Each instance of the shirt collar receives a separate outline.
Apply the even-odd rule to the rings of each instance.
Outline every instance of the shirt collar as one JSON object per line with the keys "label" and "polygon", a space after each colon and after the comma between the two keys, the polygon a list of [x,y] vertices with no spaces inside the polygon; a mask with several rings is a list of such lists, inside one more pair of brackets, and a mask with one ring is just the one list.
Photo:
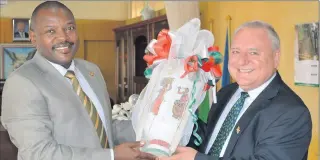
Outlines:
{"label": "shirt collar", "polygon": [[67,69],[60,65],[52,62],[51,61],[47,61],[54,66],[59,72],[61,75],[65,76],[65,74],[66,74],[68,70],[75,71],[75,67],[73,59],[71,63],[71,64],[68,69]]}
{"label": "shirt collar", "polygon": [[[272,76],[271,78],[270,78],[264,83],[258,87],[252,90],[248,91],[248,93],[250,97],[250,98],[255,99],[256,99],[257,96],[269,85],[276,75],[277,73],[275,72]],[[243,92],[243,88],[242,90],[239,86],[240,93]]]}

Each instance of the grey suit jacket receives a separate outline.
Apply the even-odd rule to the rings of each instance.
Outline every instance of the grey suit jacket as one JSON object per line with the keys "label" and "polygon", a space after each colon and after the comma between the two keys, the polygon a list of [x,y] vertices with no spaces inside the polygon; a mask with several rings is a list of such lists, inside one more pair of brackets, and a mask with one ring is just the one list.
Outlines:
{"label": "grey suit jacket", "polygon": [[207,147],[209,141],[215,126],[224,108],[238,87],[236,83],[230,85],[220,90],[217,95],[218,103],[212,105],[208,118],[208,124],[199,121],[200,125],[199,133],[203,139],[203,143],[199,146],[194,146],[194,137],[192,137],[189,146],[194,148],[199,151],[195,159],[198,160],[216,160],[218,159],[229,160],[306,160],[307,158],[308,149],[311,139],[311,134],[312,126],[311,117],[308,109],[303,102],[282,80],[278,72],[276,76],[272,81],[252,103],[242,117],[240,118],[231,134],[232,134],[224,155],[222,158],[210,156],[204,154]]}
{"label": "grey suit jacket", "polygon": [[[43,159],[48,160],[111,160],[110,149],[103,149],[100,144],[96,131],[90,118],[79,98],[73,90],[70,84],[49,62],[37,52],[33,59],[28,61],[18,69],[12,73],[6,81],[3,91],[2,112],[2,124],[8,131],[11,141],[15,144],[18,149],[18,159],[29,160]],[[75,59],[75,65],[84,76],[93,90],[96,94],[103,108],[105,115],[106,123],[108,127],[107,131],[108,141],[111,149],[117,144],[127,141],[135,141],[135,135],[130,121],[112,122],[111,117],[111,110],[109,97],[104,79],[99,69],[96,65],[80,59]],[[94,72],[93,77],[90,73]]]}

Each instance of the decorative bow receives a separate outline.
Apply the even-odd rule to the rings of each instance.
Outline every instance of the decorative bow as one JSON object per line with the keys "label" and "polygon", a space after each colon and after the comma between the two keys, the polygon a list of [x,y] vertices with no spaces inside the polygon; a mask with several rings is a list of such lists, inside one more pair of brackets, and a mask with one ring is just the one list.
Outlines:
{"label": "decorative bow", "polygon": [[[188,73],[192,72],[196,72],[200,67],[203,71],[207,72],[210,72],[212,76],[213,76],[217,79],[221,79],[220,78],[222,74],[221,68],[219,64],[222,62],[222,56],[220,52],[219,51],[219,47],[215,46],[214,47],[210,47],[208,50],[208,58],[202,58],[198,55],[194,55],[186,58],[184,67],[185,71],[185,72],[181,77],[181,78],[185,77]],[[211,81],[213,80],[209,80],[205,86],[204,89],[205,92],[207,90],[211,87],[209,86],[213,86],[215,84]]]}
{"label": "decorative bow", "polygon": [[159,32],[157,39],[150,43],[150,46],[148,46],[146,52],[148,53],[142,58],[147,62],[148,66],[152,65],[154,62],[154,61],[162,59],[167,59],[168,57],[171,45],[171,39],[168,33],[170,31],[166,29],[164,29]]}
{"label": "decorative bow", "polygon": [[171,45],[172,41],[170,36],[169,34],[169,30],[165,29],[162,29],[159,33],[157,37],[157,39],[153,39],[149,44],[146,49],[146,55],[144,55],[143,59],[146,61],[148,66],[144,72],[144,74],[146,78],[150,78],[152,74],[153,68],[158,64],[154,64],[156,61],[163,60],[168,58]]}

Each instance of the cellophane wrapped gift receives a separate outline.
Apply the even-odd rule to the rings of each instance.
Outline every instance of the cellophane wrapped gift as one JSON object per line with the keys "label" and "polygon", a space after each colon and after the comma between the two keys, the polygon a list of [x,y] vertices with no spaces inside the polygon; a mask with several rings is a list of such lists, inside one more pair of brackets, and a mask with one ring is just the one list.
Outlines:
{"label": "cellophane wrapped gift", "polygon": [[[219,64],[221,61],[221,54],[217,51],[212,51],[212,46],[214,42],[214,35],[209,31],[200,29],[200,20],[196,18],[189,21],[176,31],[161,30],[156,40],[152,40],[147,47],[146,54],[144,58],[148,64],[148,68],[145,71],[145,75],[149,80],[148,84],[143,90],[133,108],[132,121],[136,134],[136,140],[144,141],[145,143],[141,150],[160,157],[173,155],[178,145],[186,146],[192,134],[199,138],[193,143],[201,144],[202,139],[196,134],[197,126],[197,117],[195,112],[203,100],[206,94],[206,90],[211,86],[215,86],[215,81],[221,77],[221,71]],[[195,130],[192,129],[196,125]]]}

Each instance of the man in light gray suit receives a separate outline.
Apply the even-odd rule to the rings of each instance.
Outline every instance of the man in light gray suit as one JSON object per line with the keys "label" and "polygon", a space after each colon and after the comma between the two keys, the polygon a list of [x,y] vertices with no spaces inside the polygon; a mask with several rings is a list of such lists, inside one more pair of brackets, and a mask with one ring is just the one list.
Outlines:
{"label": "man in light gray suit", "polygon": [[96,65],[86,61],[73,58],[79,47],[79,41],[74,17],[72,13],[66,6],[59,2],[53,1],[46,1],[38,6],[34,11],[31,18],[31,29],[30,36],[32,43],[37,47],[37,52],[34,57],[10,75],[5,84],[3,92],[2,111],[2,123],[8,131],[11,140],[18,149],[18,160],[37,160],[41,159],[50,160],[106,160],[155,159],[150,154],[139,152],[140,142],[134,142],[119,144],[123,141],[135,141],[135,135],[130,121],[112,122],[111,117],[111,110],[109,97],[104,79],[99,69]]}

